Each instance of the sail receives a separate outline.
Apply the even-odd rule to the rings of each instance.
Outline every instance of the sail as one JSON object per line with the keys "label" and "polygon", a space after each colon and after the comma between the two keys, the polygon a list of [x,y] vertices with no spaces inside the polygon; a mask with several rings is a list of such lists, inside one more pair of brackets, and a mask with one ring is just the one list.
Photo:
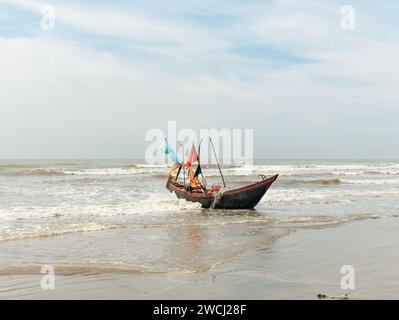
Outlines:
{"label": "sail", "polygon": [[194,176],[195,178],[199,176],[200,173],[202,176],[202,172],[200,164],[198,162],[198,165],[195,172]]}
{"label": "sail", "polygon": [[165,155],[169,155],[169,156],[172,161],[172,162],[176,163],[180,163],[179,159],[177,155],[169,144],[166,138],[165,137],[164,143],[164,147],[163,147]]}
{"label": "sail", "polygon": [[190,151],[188,159],[186,165],[186,166],[188,169],[191,165],[192,164],[198,161],[199,157],[195,147],[194,142],[193,144]]}

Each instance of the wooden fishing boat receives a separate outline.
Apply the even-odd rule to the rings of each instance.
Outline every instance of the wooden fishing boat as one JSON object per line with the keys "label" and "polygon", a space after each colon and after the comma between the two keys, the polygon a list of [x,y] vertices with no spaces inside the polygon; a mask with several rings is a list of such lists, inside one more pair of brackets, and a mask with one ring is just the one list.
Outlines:
{"label": "wooden fishing boat", "polygon": [[169,191],[175,193],[177,197],[188,201],[200,203],[203,208],[230,209],[253,209],[259,202],[272,184],[277,179],[278,175],[275,175],[268,178],[266,176],[262,176],[262,180],[244,187],[233,189],[227,189],[220,191],[211,191],[211,190],[199,192],[193,192],[184,187],[184,185],[172,179],[169,179],[166,186]]}
{"label": "wooden fishing boat", "polygon": [[[264,175],[260,175],[262,180],[244,187],[233,189],[228,189],[217,157],[215,148],[211,138],[209,140],[211,146],[214,154],[219,172],[225,189],[220,190],[220,185],[213,185],[211,189],[207,189],[205,184],[199,180],[199,174],[204,179],[200,164],[200,153],[201,141],[198,148],[199,152],[197,153],[193,142],[187,162],[184,161],[184,149],[182,153],[183,159],[181,163],[165,138],[165,144],[164,146],[165,154],[170,154],[174,164],[168,175],[169,176],[166,188],[172,193],[174,192],[179,199],[184,199],[191,202],[196,202],[201,204],[203,208],[230,209],[253,209],[259,202],[273,183],[278,178],[277,174],[268,178]],[[179,182],[178,178],[181,171],[183,172],[183,183]],[[190,166],[194,163],[198,163],[195,173]],[[175,178],[171,173],[178,169]],[[186,172],[187,171],[188,182],[186,185]]]}

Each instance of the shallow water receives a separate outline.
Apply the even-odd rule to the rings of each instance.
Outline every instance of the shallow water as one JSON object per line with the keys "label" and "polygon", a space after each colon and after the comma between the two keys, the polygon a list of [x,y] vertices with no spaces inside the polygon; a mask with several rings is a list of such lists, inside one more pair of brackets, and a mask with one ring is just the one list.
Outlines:
{"label": "shallow water", "polygon": [[[270,246],[273,240],[288,233],[291,227],[319,227],[362,219],[397,215],[399,207],[399,161],[258,161],[252,166],[229,166],[223,169],[229,187],[239,187],[257,180],[259,174],[272,175],[278,173],[279,177],[254,211],[249,210],[239,211],[205,210],[194,204],[177,199],[165,189],[167,166],[149,166],[141,161],[75,161],[71,160],[41,161],[0,161],[0,274],[36,272],[41,265],[47,264],[56,265],[58,271],[65,274],[110,272],[153,273],[192,273],[209,270],[242,254]],[[209,184],[220,180],[216,166],[202,168]]]}

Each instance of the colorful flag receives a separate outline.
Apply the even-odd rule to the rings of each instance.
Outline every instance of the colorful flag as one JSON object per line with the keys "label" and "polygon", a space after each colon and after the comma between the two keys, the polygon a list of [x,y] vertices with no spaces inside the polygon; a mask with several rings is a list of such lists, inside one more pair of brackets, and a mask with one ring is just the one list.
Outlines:
{"label": "colorful flag", "polygon": [[194,176],[195,178],[199,176],[200,173],[202,176],[202,171],[199,163],[198,165],[195,172]]}
{"label": "colorful flag", "polygon": [[194,142],[193,144],[189,154],[186,166],[187,168],[191,166],[191,164],[197,162],[199,158],[195,147]]}
{"label": "colorful flag", "polygon": [[178,176],[179,175],[181,167],[181,164],[179,163],[174,163],[168,174],[169,179],[171,176],[172,178],[173,173],[177,170],[179,170],[176,176],[176,180]]}
{"label": "colorful flag", "polygon": [[165,154],[169,155],[171,160],[175,163],[180,163],[179,159],[176,154],[171,147],[168,142],[166,138],[165,137],[164,144],[164,150]]}

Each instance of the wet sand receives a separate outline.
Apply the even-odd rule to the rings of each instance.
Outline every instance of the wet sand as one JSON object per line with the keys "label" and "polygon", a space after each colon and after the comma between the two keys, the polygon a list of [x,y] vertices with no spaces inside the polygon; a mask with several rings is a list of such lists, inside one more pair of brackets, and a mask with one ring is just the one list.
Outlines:
{"label": "wet sand", "polygon": [[[191,272],[180,272],[176,270],[169,272],[116,272],[110,269],[92,273],[66,272],[56,273],[55,290],[43,290],[40,286],[42,274],[31,272],[24,274],[22,265],[19,274],[4,274],[0,276],[0,299],[7,299],[316,299],[319,293],[331,296],[341,296],[346,293],[353,299],[399,299],[399,218],[379,218],[360,221],[326,227],[291,229],[289,234],[286,230],[273,229],[268,232],[270,241],[265,241],[249,250],[240,251],[232,258],[214,265],[210,268]],[[339,271],[343,265],[352,265],[355,270],[355,290],[343,290],[340,285],[342,275]],[[110,231],[105,230],[96,233],[105,238]],[[81,236],[76,236],[77,242]]]}

